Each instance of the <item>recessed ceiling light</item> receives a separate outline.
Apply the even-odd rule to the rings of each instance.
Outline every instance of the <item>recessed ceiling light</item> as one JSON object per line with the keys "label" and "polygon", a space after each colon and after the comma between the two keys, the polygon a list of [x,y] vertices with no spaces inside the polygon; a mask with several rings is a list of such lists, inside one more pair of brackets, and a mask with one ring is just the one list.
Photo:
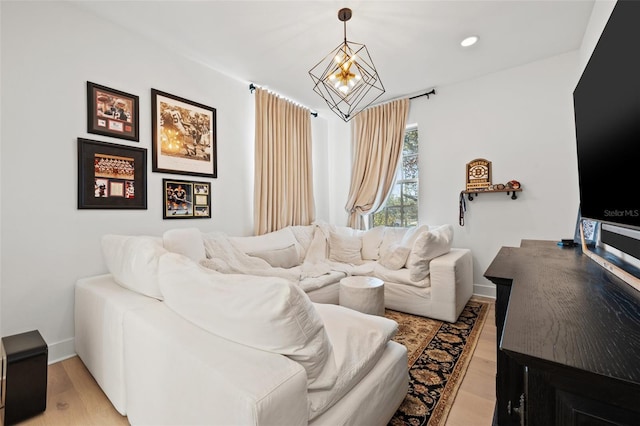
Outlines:
{"label": "recessed ceiling light", "polygon": [[476,36],[471,36],[466,38],[460,43],[462,47],[467,47],[471,46],[477,42],[479,38]]}

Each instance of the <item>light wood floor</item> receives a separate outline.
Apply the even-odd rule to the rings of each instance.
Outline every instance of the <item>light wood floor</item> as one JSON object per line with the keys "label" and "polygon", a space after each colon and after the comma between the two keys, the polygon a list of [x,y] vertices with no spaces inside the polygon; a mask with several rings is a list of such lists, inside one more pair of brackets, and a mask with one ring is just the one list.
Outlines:
{"label": "light wood floor", "polygon": [[[70,426],[75,425],[87,426],[94,425],[128,425],[127,419],[119,414],[113,407],[78,357],[74,357],[48,366],[48,390],[47,411],[20,424],[21,426],[60,425]],[[496,343],[495,311],[492,303],[478,343],[466,374],[460,387],[445,426],[491,426],[495,401]]]}

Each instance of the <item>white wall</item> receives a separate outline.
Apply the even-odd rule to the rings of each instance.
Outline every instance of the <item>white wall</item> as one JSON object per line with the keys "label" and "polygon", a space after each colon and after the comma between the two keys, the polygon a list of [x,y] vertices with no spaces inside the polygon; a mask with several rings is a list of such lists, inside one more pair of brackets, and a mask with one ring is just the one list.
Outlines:
{"label": "white wall", "polygon": [[327,178],[330,183],[330,214],[328,222],[334,224],[344,226],[348,225],[348,216],[345,207],[348,198],[351,175],[351,160],[350,123],[346,123],[331,111],[327,111],[325,115],[333,116],[330,121],[328,140],[328,154],[330,159],[329,166],[330,171]]}
{"label": "white wall", "polygon": [[[65,2],[2,2],[1,43],[2,126],[1,131],[1,193],[11,195],[10,200],[3,200],[0,212],[2,221],[1,252],[1,332],[3,336],[38,329],[49,345],[50,361],[73,355],[73,288],[77,278],[106,272],[99,240],[106,233],[160,235],[168,228],[197,226],[205,231],[216,230],[235,235],[249,235],[253,229],[253,186],[254,100],[246,82],[233,79],[165,50],[160,46],[128,32]],[[212,218],[203,220],[162,220],[162,177],[186,178],[190,177],[151,172],[151,134],[150,91],[152,87],[217,109],[218,179],[212,179]],[[148,210],[77,210],[77,142],[78,137],[148,148]],[[86,80],[140,96],[140,143],[89,134],[86,128]],[[314,154],[322,159],[314,170],[316,176],[326,175],[328,149],[324,141],[314,141]],[[319,217],[328,220],[328,187],[319,184],[317,198],[321,208]],[[312,120],[314,137],[327,138],[327,123]]]}
{"label": "white wall", "polygon": [[584,70],[599,39],[617,2],[617,0],[596,0],[593,7],[589,22],[585,31],[581,47],[579,51],[579,62],[578,66],[579,72],[576,76],[576,84],[583,70]]}
{"label": "white wall", "polygon": [[[572,86],[577,60],[576,51],[453,85],[437,88],[437,95],[412,101],[409,122],[418,123],[420,143],[420,202],[419,219],[421,223],[432,224],[450,223],[455,225],[454,246],[471,248],[474,258],[474,281],[477,293],[492,294],[494,286],[482,275],[501,246],[519,246],[521,239],[541,239],[556,240],[572,237],[578,208],[578,185],[573,123]],[[492,183],[504,183],[516,178],[522,185],[523,190],[514,201],[504,193],[482,194],[467,203],[464,228],[458,225],[460,191],[465,189],[465,165],[476,157],[492,160]]]}

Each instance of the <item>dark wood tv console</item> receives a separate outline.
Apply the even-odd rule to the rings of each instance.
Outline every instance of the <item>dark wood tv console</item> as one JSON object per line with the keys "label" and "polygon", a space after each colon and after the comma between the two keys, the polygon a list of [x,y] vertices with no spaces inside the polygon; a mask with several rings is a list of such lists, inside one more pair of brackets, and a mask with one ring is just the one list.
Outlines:
{"label": "dark wood tv console", "polygon": [[494,424],[504,425],[640,425],[640,293],[582,254],[581,248],[561,248],[553,241],[523,240],[520,247],[502,247],[484,274],[497,288],[496,307],[497,347],[496,405]]}

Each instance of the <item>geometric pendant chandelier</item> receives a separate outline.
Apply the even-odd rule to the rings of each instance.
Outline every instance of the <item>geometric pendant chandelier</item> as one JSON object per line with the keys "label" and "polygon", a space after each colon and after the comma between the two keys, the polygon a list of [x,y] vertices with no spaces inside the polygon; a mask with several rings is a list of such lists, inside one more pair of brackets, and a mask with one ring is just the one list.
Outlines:
{"label": "geometric pendant chandelier", "polygon": [[385,91],[368,51],[364,44],[347,41],[346,32],[346,22],[353,16],[350,8],[343,8],[338,11],[338,19],[344,23],[344,41],[308,72],[314,82],[314,91],[324,99],[332,110],[346,122],[352,118],[380,97]]}

